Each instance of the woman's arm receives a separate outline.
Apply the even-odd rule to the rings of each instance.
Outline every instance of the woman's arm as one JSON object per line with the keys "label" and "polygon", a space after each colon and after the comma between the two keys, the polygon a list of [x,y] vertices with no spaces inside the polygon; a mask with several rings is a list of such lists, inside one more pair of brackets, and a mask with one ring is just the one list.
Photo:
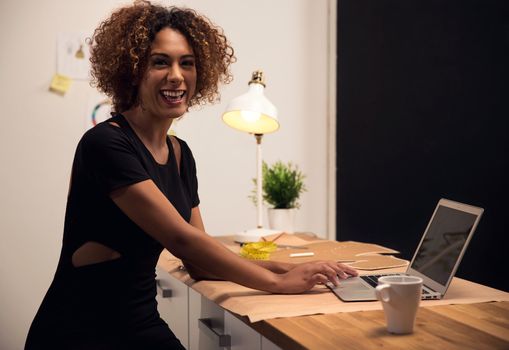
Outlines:
{"label": "woman's arm", "polygon": [[[214,275],[207,271],[189,263],[188,261],[182,260],[182,262],[190,276],[195,280],[201,280],[205,279],[212,280],[220,280],[222,279]],[[192,208],[190,222],[191,225],[200,230],[206,235],[204,225],[199,207],[198,207]]]}
{"label": "woman's arm", "polygon": [[[297,264],[271,261],[253,260],[248,260],[255,264],[271,271],[275,273],[285,273],[289,271],[293,268],[297,266]],[[219,280],[220,278],[211,274],[205,270],[199,268],[193,265],[186,261],[183,261],[184,266],[191,277],[195,280],[209,279],[210,280]],[[193,226],[201,230],[206,234],[205,231],[204,225],[199,207],[192,208],[190,223]]]}
{"label": "woman's arm", "polygon": [[316,283],[324,283],[328,281],[338,284],[337,275],[343,273],[343,269],[338,264],[330,262],[300,265],[283,274],[277,274],[241,258],[227,249],[220,243],[199,229],[189,224],[182,218],[174,207],[150,179],[113,191],[110,195],[115,204],[132,220],[148,234],[158,241],[174,255],[220,278],[232,281],[251,288],[278,293],[298,293],[311,289]]}

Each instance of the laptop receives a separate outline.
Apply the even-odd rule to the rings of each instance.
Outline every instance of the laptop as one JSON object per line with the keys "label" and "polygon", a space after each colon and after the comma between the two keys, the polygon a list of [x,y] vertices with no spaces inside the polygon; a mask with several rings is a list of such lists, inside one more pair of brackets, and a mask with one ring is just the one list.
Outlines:
{"label": "laptop", "polygon": [[[423,280],[422,299],[441,299],[444,295],[456,272],[469,243],[478,224],[484,209],[445,199],[440,199],[429,222],[411,261],[404,275],[420,276]],[[376,300],[375,289],[379,277],[393,274],[383,274],[381,275],[370,275],[354,277],[343,280],[336,287],[330,282],[326,284],[342,301],[365,301]]]}

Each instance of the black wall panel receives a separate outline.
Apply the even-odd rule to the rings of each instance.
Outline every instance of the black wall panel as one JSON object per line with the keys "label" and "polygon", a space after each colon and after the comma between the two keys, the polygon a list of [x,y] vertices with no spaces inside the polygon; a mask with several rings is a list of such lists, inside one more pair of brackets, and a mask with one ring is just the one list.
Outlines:
{"label": "black wall panel", "polygon": [[506,269],[509,255],[509,199],[508,195],[509,103],[509,1],[479,0],[475,1],[463,0],[340,0],[338,4],[338,124],[337,137],[338,239],[374,242],[400,250],[404,258],[410,258],[439,198],[446,198],[484,207],[485,213],[457,274],[461,277],[509,291]]}

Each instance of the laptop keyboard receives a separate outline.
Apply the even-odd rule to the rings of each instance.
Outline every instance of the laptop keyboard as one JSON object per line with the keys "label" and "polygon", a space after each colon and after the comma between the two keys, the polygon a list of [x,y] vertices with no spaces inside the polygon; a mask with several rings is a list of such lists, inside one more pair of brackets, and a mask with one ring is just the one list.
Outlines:
{"label": "laptop keyboard", "polygon": [[[370,275],[358,276],[361,278],[370,285],[375,288],[378,284],[378,278],[385,276],[397,275],[399,274],[384,274],[382,275]],[[429,292],[425,289],[423,287],[422,292],[422,294],[429,294]]]}
{"label": "laptop keyboard", "polygon": [[360,276],[363,280],[372,286],[375,287],[378,285],[378,278],[382,276],[383,275],[367,275],[365,276]]}

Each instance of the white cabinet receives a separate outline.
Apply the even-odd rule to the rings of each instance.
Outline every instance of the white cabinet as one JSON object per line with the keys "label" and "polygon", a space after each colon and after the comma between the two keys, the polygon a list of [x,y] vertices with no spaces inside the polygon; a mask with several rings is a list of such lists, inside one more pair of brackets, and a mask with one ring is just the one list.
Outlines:
{"label": "white cabinet", "polygon": [[158,303],[158,310],[162,319],[167,322],[170,328],[186,349],[189,349],[189,314],[188,310],[189,300],[189,289],[186,285],[170,275],[169,273],[163,270],[156,269],[157,277],[157,290],[158,288],[156,299]]}
{"label": "white cabinet", "polygon": [[228,312],[225,312],[225,329],[226,333],[231,335],[231,350],[261,350],[261,335],[254,330],[234,315]]}
{"label": "white cabinet", "polygon": [[189,287],[189,333],[190,337],[189,342],[190,345],[189,350],[209,350],[217,349],[240,350],[282,350],[267,339],[263,337],[240,319],[231,313],[225,310],[215,303],[206,298]]}
{"label": "white cabinet", "polygon": [[189,350],[202,350],[229,349],[230,341],[230,336],[225,333],[225,311],[215,303],[202,296],[191,288],[189,288]]}
{"label": "white cabinet", "polygon": [[262,336],[240,319],[178,280],[163,270],[157,270],[158,288],[158,293],[157,297],[159,313],[182,343],[187,350],[213,350],[217,349],[238,350],[281,350],[277,346]]}

